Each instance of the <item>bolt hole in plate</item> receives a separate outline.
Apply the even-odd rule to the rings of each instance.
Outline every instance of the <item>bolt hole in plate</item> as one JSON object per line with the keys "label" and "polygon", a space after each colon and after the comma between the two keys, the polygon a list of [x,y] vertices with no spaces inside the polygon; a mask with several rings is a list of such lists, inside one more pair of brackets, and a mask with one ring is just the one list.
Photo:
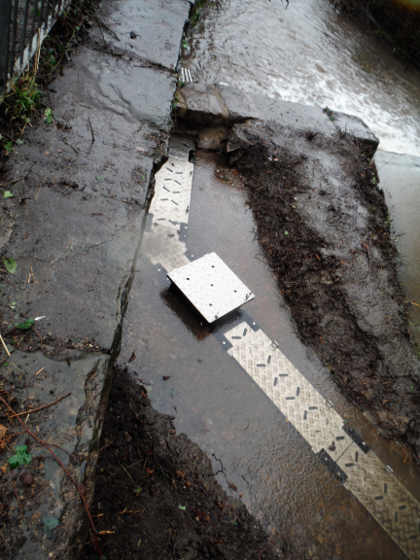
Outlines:
{"label": "bolt hole in plate", "polygon": [[208,322],[212,323],[244,304],[252,300],[255,296],[215,252],[205,255],[181,267],[175,269],[168,273],[168,277]]}

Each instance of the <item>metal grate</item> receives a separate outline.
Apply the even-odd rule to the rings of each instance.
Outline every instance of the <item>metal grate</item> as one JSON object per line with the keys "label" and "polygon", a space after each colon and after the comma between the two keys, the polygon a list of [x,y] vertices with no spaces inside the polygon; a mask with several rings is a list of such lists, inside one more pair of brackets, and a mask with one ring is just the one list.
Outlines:
{"label": "metal grate", "polygon": [[59,16],[68,8],[72,0],[0,0],[1,7],[0,20],[0,93],[6,89],[9,82],[12,78],[20,75],[29,64],[38,47],[46,37]]}

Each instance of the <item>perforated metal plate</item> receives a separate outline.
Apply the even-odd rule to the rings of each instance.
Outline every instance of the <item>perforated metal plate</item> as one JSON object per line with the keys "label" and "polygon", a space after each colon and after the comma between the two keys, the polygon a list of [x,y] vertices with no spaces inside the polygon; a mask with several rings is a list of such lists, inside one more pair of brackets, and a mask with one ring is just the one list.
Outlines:
{"label": "perforated metal plate", "polygon": [[178,287],[192,304],[210,324],[256,297],[246,286],[220,258],[216,253],[210,253],[190,263],[172,271],[168,275],[169,279]]}

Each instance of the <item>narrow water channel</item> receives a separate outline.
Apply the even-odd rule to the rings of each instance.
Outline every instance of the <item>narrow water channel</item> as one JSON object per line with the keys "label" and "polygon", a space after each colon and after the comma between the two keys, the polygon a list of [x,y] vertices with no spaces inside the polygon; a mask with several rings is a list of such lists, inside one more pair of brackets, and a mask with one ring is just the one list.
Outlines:
{"label": "narrow water channel", "polygon": [[291,0],[288,6],[280,0],[255,0],[251,3],[238,0],[224,0],[222,9],[214,12],[195,36],[191,66],[194,73],[202,81],[209,83],[226,83],[246,91],[256,91],[289,101],[317,105],[356,115],[363,119],[381,140],[376,162],[382,184],[389,207],[396,241],[401,255],[401,278],[410,304],[412,332],[420,344],[420,232],[419,228],[420,172],[420,72],[408,64],[398,60],[390,47],[374,34],[363,31],[341,14],[326,0]]}

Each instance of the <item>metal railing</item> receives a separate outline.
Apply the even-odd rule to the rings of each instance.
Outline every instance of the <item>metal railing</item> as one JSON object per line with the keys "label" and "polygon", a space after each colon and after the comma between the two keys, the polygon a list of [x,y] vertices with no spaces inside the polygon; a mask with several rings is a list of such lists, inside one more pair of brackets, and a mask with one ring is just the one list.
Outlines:
{"label": "metal railing", "polygon": [[71,3],[72,0],[0,0],[0,93],[7,89],[11,79],[21,74],[28,66],[38,47],[46,37],[57,19]]}

